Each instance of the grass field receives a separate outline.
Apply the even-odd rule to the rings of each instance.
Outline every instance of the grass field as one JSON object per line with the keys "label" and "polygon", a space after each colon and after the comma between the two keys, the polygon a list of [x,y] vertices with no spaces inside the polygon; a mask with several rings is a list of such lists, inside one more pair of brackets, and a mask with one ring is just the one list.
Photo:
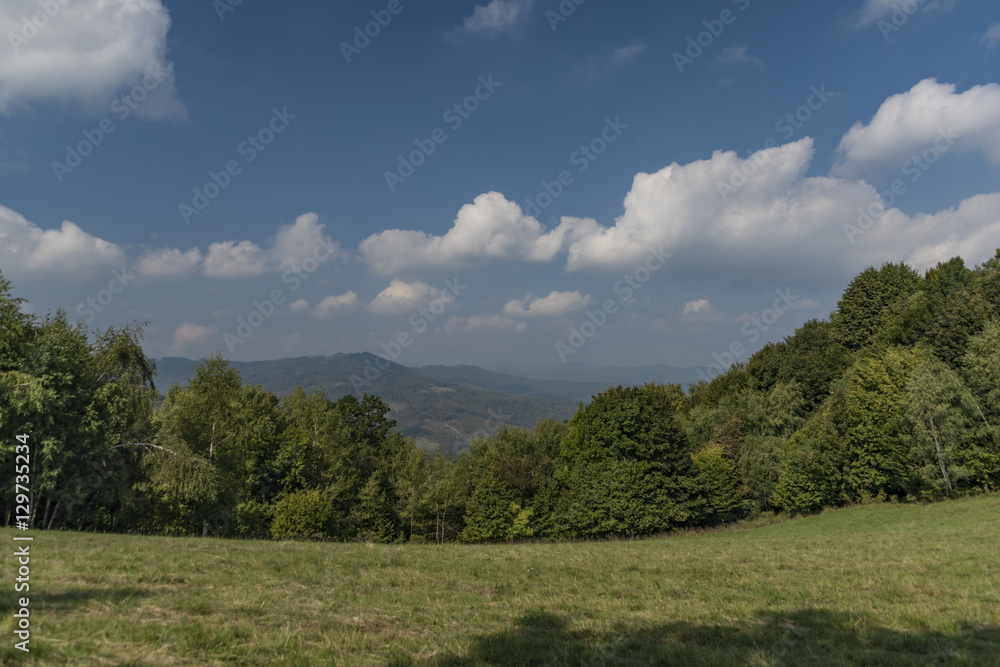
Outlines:
{"label": "grass field", "polygon": [[[473,665],[1000,665],[1000,496],[991,496],[931,505],[868,505],[762,527],[641,541],[485,546],[393,546],[252,542],[35,532],[31,550],[32,653],[13,649],[13,592],[0,593],[4,616],[3,664],[86,665],[210,665],[214,664]],[[9,555],[4,566],[11,592],[16,561]],[[2,530],[0,536],[10,546],[14,531]]]}

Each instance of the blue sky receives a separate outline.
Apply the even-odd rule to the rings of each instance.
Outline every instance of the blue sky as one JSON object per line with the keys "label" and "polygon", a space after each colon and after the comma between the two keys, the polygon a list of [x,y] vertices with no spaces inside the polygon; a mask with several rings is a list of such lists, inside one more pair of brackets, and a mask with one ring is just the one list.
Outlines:
{"label": "blue sky", "polygon": [[152,356],[203,357],[215,351],[243,360],[371,350],[408,365],[496,362],[702,365],[744,358],[769,340],[780,340],[806,320],[829,315],[848,280],[867,266],[905,259],[920,270],[958,254],[971,266],[992,256],[1000,239],[1000,7],[985,0],[857,0],[829,3],[731,1],[689,3],[526,0],[242,3],[145,0],[8,0],[0,15],[0,268],[40,316],[59,308],[93,328],[147,320],[145,347]]}

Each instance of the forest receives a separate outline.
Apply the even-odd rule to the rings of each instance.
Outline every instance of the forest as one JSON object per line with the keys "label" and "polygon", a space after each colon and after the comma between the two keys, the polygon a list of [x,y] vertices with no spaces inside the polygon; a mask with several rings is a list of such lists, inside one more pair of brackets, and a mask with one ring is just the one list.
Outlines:
{"label": "forest", "polygon": [[[995,491],[1000,485],[1000,249],[994,258],[972,269],[957,257],[920,274],[904,263],[869,268],[850,281],[829,319],[808,321],[783,341],[771,343],[715,378],[683,389],[678,385],[616,386],[596,395],[567,422],[541,421],[532,429],[504,428],[455,455],[424,451],[399,433],[383,399],[370,395],[330,398],[298,389],[283,398],[248,383],[218,354],[201,362],[187,387],[173,385],[161,396],[154,362],[142,351],[143,322],[92,331],[57,312],[42,319],[24,313],[11,283],[0,275],[0,459],[13,474],[18,436],[29,436],[31,525],[37,529],[237,538],[384,542],[496,542],[644,536],[740,521],[775,512],[806,514],[833,507],[874,502],[928,502]],[[17,497],[13,483],[2,488],[5,525],[13,525]]]}

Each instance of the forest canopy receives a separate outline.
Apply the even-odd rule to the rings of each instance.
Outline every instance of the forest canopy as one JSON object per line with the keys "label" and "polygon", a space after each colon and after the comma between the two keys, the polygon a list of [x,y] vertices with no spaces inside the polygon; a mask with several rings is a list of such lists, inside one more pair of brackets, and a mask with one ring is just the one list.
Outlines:
{"label": "forest canopy", "polygon": [[[808,321],[783,341],[770,343],[745,362],[685,390],[676,385],[617,386],[596,395],[567,422],[541,421],[532,429],[504,428],[487,438],[476,438],[460,456],[424,451],[399,433],[386,402],[374,395],[348,395],[336,400],[298,389],[282,398],[248,383],[219,354],[202,361],[189,385],[157,389],[155,363],[142,351],[142,322],[92,332],[60,312],[40,319],[24,313],[11,285],[0,273],[0,459],[13,471],[17,435],[31,438],[31,520],[37,528],[175,535],[383,542],[460,540],[475,542],[647,535],[752,518],[763,512],[811,513],[829,507],[875,501],[924,502],[996,490],[1000,484],[1000,249],[994,258],[972,269],[957,257],[920,274],[903,263],[868,268],[850,282],[829,319]],[[13,488],[3,489],[6,525],[12,525],[16,500]]]}

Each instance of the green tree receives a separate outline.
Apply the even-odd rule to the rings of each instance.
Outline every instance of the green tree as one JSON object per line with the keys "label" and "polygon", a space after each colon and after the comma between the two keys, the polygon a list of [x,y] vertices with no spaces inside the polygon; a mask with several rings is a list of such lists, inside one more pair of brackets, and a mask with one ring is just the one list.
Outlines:
{"label": "green tree", "polygon": [[700,510],[695,468],[690,456],[691,451],[677,418],[678,405],[674,393],[661,385],[651,384],[642,387],[612,388],[594,397],[594,401],[574,416],[562,445],[563,468],[557,473],[567,488],[567,521],[573,534],[584,536],[649,534],[672,529],[695,517]]}
{"label": "green tree", "polygon": [[698,481],[703,490],[706,504],[705,510],[706,520],[709,524],[716,524],[724,521],[738,509],[742,502],[742,480],[739,471],[729,458],[721,445],[710,445],[691,455],[698,471]]}
{"label": "green tree", "polygon": [[467,504],[465,518],[465,527],[459,536],[462,541],[473,543],[508,541],[530,537],[533,532],[530,526],[531,510],[520,506],[514,499],[514,494],[494,470],[487,470],[480,479]]}
{"label": "green tree", "polygon": [[843,294],[833,319],[832,333],[835,339],[850,350],[858,350],[868,345],[876,332],[882,319],[883,310],[916,291],[921,281],[920,277],[909,265],[901,264],[884,264],[879,270],[870,267],[853,279]]}
{"label": "green tree", "polygon": [[960,452],[968,448],[967,440],[971,434],[967,415],[970,395],[958,377],[939,360],[931,356],[913,371],[906,396],[902,403],[904,438],[909,444],[915,463],[920,492],[948,496],[969,477],[969,470],[960,464]]}

